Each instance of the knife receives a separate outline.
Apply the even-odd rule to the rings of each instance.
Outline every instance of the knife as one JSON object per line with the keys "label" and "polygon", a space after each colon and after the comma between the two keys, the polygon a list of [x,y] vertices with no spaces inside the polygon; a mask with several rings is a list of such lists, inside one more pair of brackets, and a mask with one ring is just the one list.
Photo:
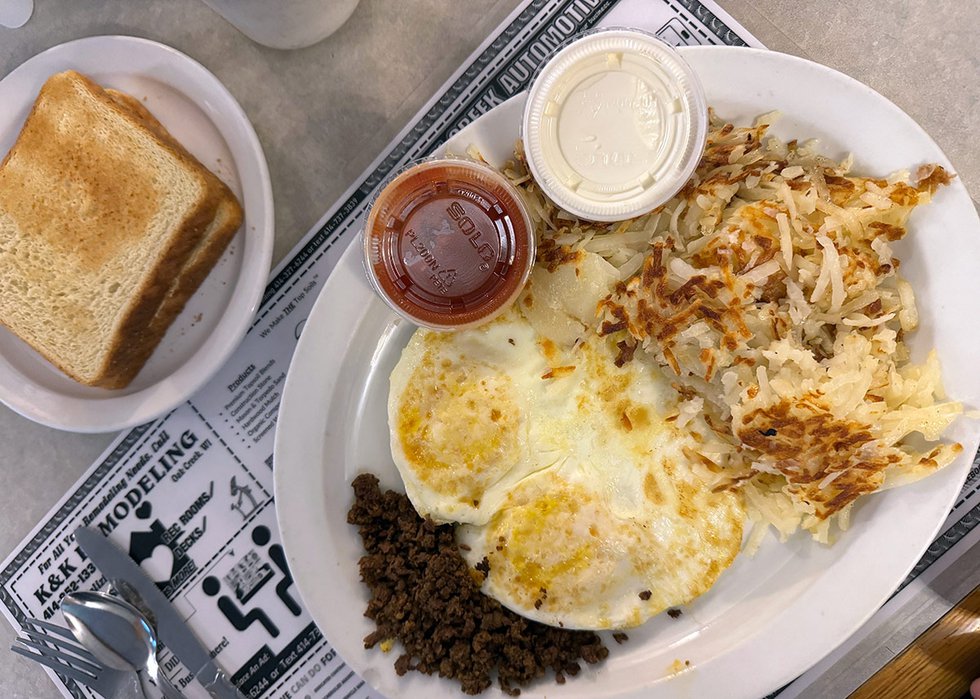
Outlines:
{"label": "knife", "polygon": [[145,606],[151,610],[156,621],[156,629],[160,639],[205,688],[210,696],[216,699],[245,699],[226,675],[215,663],[204,646],[193,634],[185,621],[157,586],[135,562],[103,536],[91,528],[81,527],[75,531],[75,538],[81,549],[108,580],[119,579],[137,593]]}

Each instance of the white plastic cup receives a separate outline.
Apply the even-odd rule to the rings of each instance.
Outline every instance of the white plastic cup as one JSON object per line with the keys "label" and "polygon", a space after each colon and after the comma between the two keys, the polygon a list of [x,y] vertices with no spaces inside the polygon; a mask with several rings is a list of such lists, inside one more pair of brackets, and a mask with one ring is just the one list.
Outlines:
{"label": "white plastic cup", "polygon": [[310,46],[328,37],[344,24],[357,6],[359,0],[201,0],[253,41],[268,47],[279,49],[295,49]]}
{"label": "white plastic cup", "polygon": [[559,48],[537,73],[530,88],[521,127],[529,168],[546,195],[559,206],[579,218],[596,221],[619,221],[646,214],[674,196],[692,175],[704,151],[708,124],[707,103],[697,75],[671,46],[640,30],[615,28],[588,33]]}

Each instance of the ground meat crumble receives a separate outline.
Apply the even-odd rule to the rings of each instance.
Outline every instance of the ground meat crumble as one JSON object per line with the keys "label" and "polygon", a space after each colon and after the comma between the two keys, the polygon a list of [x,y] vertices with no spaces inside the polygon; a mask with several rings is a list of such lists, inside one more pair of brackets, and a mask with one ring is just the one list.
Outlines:
{"label": "ground meat crumble", "polygon": [[490,687],[495,673],[501,688],[512,697],[520,694],[520,687],[552,670],[558,684],[580,672],[580,659],[591,664],[605,659],[609,652],[596,633],[555,628],[524,619],[480,592],[479,588],[488,571],[488,564],[471,569],[458,551],[451,525],[438,525],[418,515],[405,495],[392,491],[382,492],[374,474],[362,474],[353,481],[355,501],[348,514],[348,522],[357,525],[367,554],[360,559],[361,578],[371,589],[371,599],[364,615],[375,622],[377,629],[363,640],[367,648],[398,638],[406,650],[394,663],[399,676],[413,670],[457,680],[466,694],[477,694]]}

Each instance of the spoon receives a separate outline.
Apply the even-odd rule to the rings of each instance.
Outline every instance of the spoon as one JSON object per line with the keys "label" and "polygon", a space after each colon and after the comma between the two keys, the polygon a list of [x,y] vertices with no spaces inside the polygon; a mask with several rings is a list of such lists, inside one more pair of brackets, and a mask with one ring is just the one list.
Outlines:
{"label": "spoon", "polygon": [[140,673],[144,670],[150,679],[162,692],[166,699],[183,699],[183,695],[175,689],[160,671],[157,659],[157,638],[154,630],[142,613],[125,601],[101,592],[83,591],[67,594],[61,605],[63,615],[70,629],[80,643],[108,667]]}

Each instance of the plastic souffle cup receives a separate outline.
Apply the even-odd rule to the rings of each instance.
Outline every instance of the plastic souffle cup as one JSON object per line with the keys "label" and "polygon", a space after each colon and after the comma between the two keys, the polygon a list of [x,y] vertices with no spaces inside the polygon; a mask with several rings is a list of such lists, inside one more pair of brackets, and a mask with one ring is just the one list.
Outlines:
{"label": "plastic souffle cup", "polygon": [[708,131],[708,111],[704,93],[696,73],[673,48],[648,33],[634,29],[614,28],[594,31],[574,39],[557,50],[533,78],[523,116],[522,133],[529,168],[544,192],[559,206],[579,218],[597,221],[619,221],[646,214],[675,195],[692,175],[702,155]]}
{"label": "plastic souffle cup", "polygon": [[488,322],[508,308],[517,299],[528,278],[535,255],[535,235],[532,221],[520,193],[502,174],[486,164],[462,158],[430,158],[410,164],[388,179],[371,205],[362,236],[364,269],[375,291],[395,312],[417,325],[437,330],[459,330]]}

